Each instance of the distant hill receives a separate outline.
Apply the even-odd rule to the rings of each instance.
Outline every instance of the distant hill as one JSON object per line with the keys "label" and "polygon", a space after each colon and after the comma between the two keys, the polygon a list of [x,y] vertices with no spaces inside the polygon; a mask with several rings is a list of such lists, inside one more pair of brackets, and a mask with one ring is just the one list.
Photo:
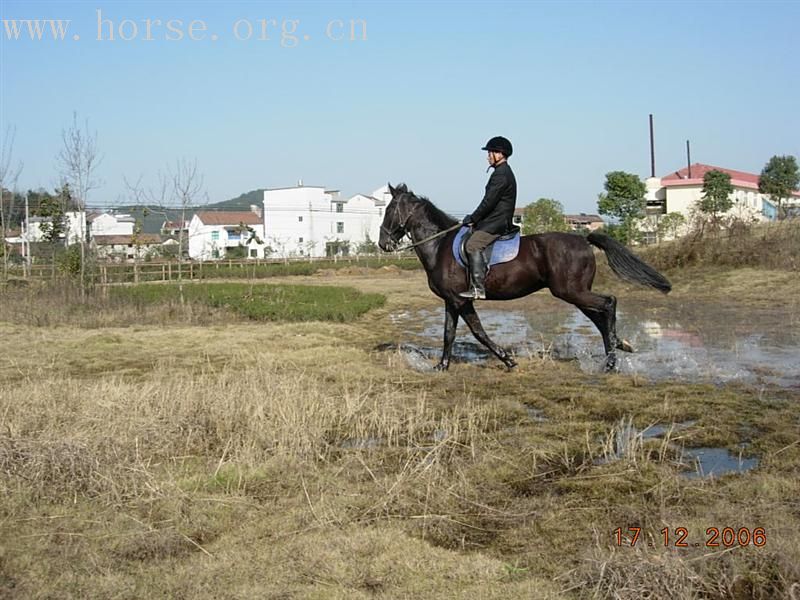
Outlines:
{"label": "distant hill", "polygon": [[249,210],[252,204],[263,208],[264,194],[264,189],[257,189],[242,194],[235,198],[217,203],[208,205],[205,209],[216,210]]}
{"label": "distant hill", "polygon": [[[164,220],[177,221],[181,219],[181,208],[163,208],[156,206],[144,206],[128,205],[126,206],[115,207],[116,212],[131,214],[136,220],[142,223],[143,233],[159,233]],[[199,210],[216,210],[220,211],[249,210],[251,205],[256,205],[260,207],[263,205],[263,189],[257,189],[242,194],[235,198],[216,203],[199,206],[187,207],[185,213],[186,219],[190,220],[193,214]]]}

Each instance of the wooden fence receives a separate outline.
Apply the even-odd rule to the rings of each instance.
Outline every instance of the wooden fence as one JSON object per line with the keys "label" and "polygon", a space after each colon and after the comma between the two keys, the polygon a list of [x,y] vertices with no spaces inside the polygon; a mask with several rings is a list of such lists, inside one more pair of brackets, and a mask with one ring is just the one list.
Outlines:
{"label": "wooden fence", "polygon": [[[212,261],[162,261],[127,263],[112,263],[96,262],[90,265],[87,271],[87,278],[94,284],[103,285],[121,283],[131,283],[222,278],[262,278],[285,275],[304,275],[311,274],[321,269],[332,268],[336,269],[351,266],[373,267],[394,264],[403,264],[407,269],[417,259],[413,254],[387,256],[383,255],[357,256],[333,259],[325,258],[253,259],[224,259]],[[29,271],[19,264],[9,268],[8,275],[12,277],[42,280],[63,276],[52,264],[33,264]]]}

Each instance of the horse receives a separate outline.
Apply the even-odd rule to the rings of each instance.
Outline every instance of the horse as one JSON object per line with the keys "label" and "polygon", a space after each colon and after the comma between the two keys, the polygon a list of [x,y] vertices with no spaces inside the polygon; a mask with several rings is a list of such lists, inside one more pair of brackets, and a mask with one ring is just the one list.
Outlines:
{"label": "horse", "polygon": [[[595,293],[591,290],[596,271],[596,262],[592,245],[605,252],[611,270],[621,279],[653,288],[667,294],[672,288],[667,279],[621,244],[605,234],[594,232],[585,237],[580,234],[552,232],[521,236],[518,254],[512,261],[492,266],[485,280],[487,300],[510,300],[526,296],[547,287],[554,296],[574,305],[593,322],[602,336],[605,352],[604,372],[613,372],[617,367],[616,350],[632,352],[630,345],[616,336],[616,310],[617,300],[614,296]],[[472,299],[458,296],[470,285],[467,270],[459,265],[452,250],[453,240],[460,223],[436,207],[429,199],[416,195],[403,184],[393,187],[389,184],[390,197],[380,229],[379,246],[384,252],[394,251],[405,236],[410,235],[415,252],[426,272],[430,290],[445,302],[444,338],[441,359],[435,368],[443,372],[449,368],[458,319],[463,319],[476,339],[500,360],[510,370],[517,366],[516,361],[487,335],[476,312]]]}

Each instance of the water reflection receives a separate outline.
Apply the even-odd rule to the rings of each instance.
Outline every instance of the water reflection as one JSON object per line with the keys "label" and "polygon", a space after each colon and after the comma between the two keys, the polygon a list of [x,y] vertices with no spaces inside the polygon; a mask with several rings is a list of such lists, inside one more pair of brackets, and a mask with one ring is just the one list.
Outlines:
{"label": "water reflection", "polygon": [[735,455],[723,448],[695,448],[684,450],[683,459],[694,469],[683,474],[688,478],[719,477],[726,474],[735,473],[741,473],[756,468],[759,462],[757,458],[743,458],[740,453]]}
{"label": "water reflection", "polygon": [[[651,379],[671,379],[720,383],[733,382],[800,388],[800,333],[775,315],[719,314],[712,306],[704,310],[697,307],[675,309],[678,314],[654,317],[647,309],[634,307],[618,312],[618,335],[633,344],[635,354],[619,353],[620,372],[639,375]],[[528,357],[546,355],[558,360],[575,360],[585,372],[598,373],[602,371],[603,357],[602,339],[590,320],[577,310],[566,308],[562,310],[513,310],[479,309],[485,330],[493,339],[519,356]],[[444,310],[412,311],[395,314],[391,318],[418,339],[421,354],[438,358],[443,332]],[[464,323],[460,321],[453,356],[455,361],[480,362],[494,359],[469,333]]]}

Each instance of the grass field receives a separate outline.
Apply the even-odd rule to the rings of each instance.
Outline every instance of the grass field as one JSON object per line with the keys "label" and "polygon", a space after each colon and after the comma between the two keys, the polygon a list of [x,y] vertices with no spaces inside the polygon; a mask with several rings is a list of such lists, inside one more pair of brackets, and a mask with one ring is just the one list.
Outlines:
{"label": "grass field", "polygon": [[[0,597],[42,598],[800,598],[800,408],[797,390],[644,381],[632,376],[583,374],[574,363],[531,357],[509,374],[497,364],[455,364],[448,373],[431,375],[410,370],[400,352],[375,352],[377,343],[402,343],[405,334],[389,318],[395,311],[438,306],[419,271],[375,270],[274,279],[281,286],[331,286],[384,296],[367,311],[329,319],[253,321],[226,302],[178,304],[161,294],[143,303],[97,298],[81,309],[70,291],[6,290],[0,308]],[[796,327],[800,286],[793,272],[696,266],[670,273],[675,292],[666,298],[617,283],[602,268],[597,287],[627,298],[649,298],[654,302],[709,303],[748,310],[779,306]],[[684,477],[694,466],[680,462],[679,448],[712,446],[734,450],[745,440],[760,466],[751,472],[714,479]],[[748,534],[748,543],[726,545],[710,528]],[[648,439],[636,433],[655,423],[668,427],[662,439]],[[545,292],[522,301],[545,307],[554,301]],[[642,529],[633,548],[631,527]],[[687,547],[675,545],[685,528]]]}
{"label": "grass field", "polygon": [[176,284],[160,285],[156,284],[111,288],[111,297],[121,303],[131,303],[139,309],[149,306],[174,306],[180,302],[182,290],[185,301],[196,305],[229,310],[253,320],[306,321],[351,321],[373,308],[383,305],[384,297],[378,294],[363,294],[351,288],[331,286],[315,287],[282,284],[274,285],[256,285],[245,283],[218,283],[214,284],[196,284],[180,287]]}

